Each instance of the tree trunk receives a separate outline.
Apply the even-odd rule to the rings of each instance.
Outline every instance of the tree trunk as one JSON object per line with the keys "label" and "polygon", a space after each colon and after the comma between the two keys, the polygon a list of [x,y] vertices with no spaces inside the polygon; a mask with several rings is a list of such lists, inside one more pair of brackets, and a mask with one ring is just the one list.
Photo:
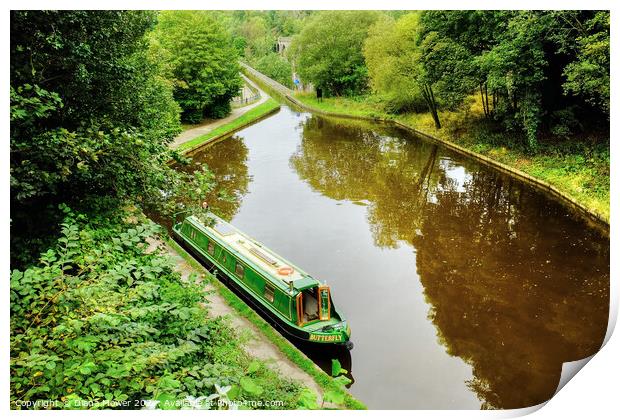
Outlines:
{"label": "tree trunk", "polygon": [[486,107],[487,113],[487,117],[490,116],[489,100],[488,89],[487,83],[485,81],[484,85],[485,95]]}
{"label": "tree trunk", "polygon": [[481,81],[479,85],[480,89],[480,92],[481,100],[485,117],[487,117],[487,119],[489,115],[487,107],[485,104],[485,101],[483,89],[483,84]]}
{"label": "tree trunk", "polygon": [[441,128],[440,120],[438,116],[437,107],[432,88],[430,85],[425,85],[426,92],[425,97],[427,101],[431,114],[433,118],[436,130]]}

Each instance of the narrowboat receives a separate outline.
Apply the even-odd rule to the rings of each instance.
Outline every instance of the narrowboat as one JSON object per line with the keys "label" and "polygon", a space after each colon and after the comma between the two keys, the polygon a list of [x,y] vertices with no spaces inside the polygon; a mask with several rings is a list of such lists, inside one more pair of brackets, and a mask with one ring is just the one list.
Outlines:
{"label": "narrowboat", "polygon": [[347,322],[337,311],[332,299],[329,286],[317,280],[293,264],[242,232],[213,213],[209,212],[204,216],[198,217],[193,215],[174,221],[173,228],[173,237],[205,264],[223,274],[228,283],[249,300],[268,318],[290,336],[310,343],[343,345],[350,350],[353,346],[350,337],[351,331]]}

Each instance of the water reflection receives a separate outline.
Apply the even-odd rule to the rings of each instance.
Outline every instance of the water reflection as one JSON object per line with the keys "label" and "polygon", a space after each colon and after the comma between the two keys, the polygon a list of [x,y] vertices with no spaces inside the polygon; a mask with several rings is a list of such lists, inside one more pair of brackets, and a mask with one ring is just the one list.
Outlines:
{"label": "water reflection", "polygon": [[248,188],[251,178],[248,172],[247,162],[249,151],[242,138],[236,135],[225,139],[225,147],[212,146],[198,150],[189,156],[192,160],[191,164],[180,169],[192,172],[206,164],[215,176],[217,187],[212,191],[206,193],[204,199],[217,214],[227,220],[231,220],[238,211],[243,198],[248,192]]}
{"label": "water reflection", "polygon": [[609,294],[609,255],[608,240],[575,219],[568,217],[563,207],[517,182],[471,163],[464,163],[448,153],[438,157],[438,147],[428,143],[403,140],[406,134],[394,137],[394,130],[369,131],[363,124],[311,118],[304,124],[303,138],[290,164],[312,188],[336,200],[365,201],[369,202],[367,218],[377,247],[398,247],[401,240],[415,246],[417,272],[431,310],[427,317],[436,325],[439,339],[450,355],[457,356],[472,365],[474,377],[468,384],[487,408],[516,408],[537,404],[551,397],[558,384],[562,363],[587,357],[600,347],[607,325]]}
{"label": "water reflection", "polygon": [[557,387],[563,362],[581,359],[592,354],[600,347],[607,325],[609,294],[609,255],[603,240],[596,233],[583,229],[582,224],[566,219],[561,209],[499,176],[488,172],[475,172],[460,192],[448,181],[434,193],[434,202],[427,206],[420,233],[412,238],[412,243],[417,250],[416,265],[427,299],[434,309],[429,315],[449,353],[473,365],[475,379],[468,384],[488,407],[513,408],[535,405],[550,398]]}
{"label": "water reflection", "polygon": [[409,239],[420,223],[429,192],[434,190],[442,173],[438,169],[438,146],[430,143],[421,142],[413,146],[395,136],[407,134],[399,130],[383,126],[381,132],[372,130],[373,125],[360,121],[343,122],[314,117],[304,122],[303,139],[295,155],[290,158],[291,165],[303,180],[307,181],[312,188],[335,200],[365,201],[369,204],[368,219],[377,246],[396,247],[399,240]]}
{"label": "water reflection", "polygon": [[[195,154],[194,161],[207,164],[234,200],[228,203],[215,196],[207,198],[225,218],[332,286],[336,303],[352,324],[355,349],[342,360],[347,369],[356,372],[351,392],[373,408],[513,408],[534,405],[551,397],[558,383],[562,363],[591,355],[600,346],[607,326],[609,294],[609,240],[569,214],[567,208],[526,186],[434,144],[422,141],[399,129],[363,122],[333,120],[295,113],[285,108],[278,114],[242,131],[238,135]],[[313,356],[329,370],[330,357]]]}

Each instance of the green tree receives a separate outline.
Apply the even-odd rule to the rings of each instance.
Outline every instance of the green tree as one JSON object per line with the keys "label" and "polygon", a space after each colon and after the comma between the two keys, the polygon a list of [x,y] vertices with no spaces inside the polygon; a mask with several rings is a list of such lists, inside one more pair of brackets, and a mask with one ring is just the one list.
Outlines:
{"label": "green tree", "polygon": [[467,51],[462,57],[464,67],[468,66],[479,91],[485,115],[501,122],[506,129],[523,131],[526,135],[529,148],[536,148],[541,132],[548,130],[555,133],[566,133],[580,125],[580,121],[592,121],[593,126],[607,119],[609,111],[609,13],[604,11],[425,11],[420,15],[424,39],[433,32]]}
{"label": "green tree", "polygon": [[427,109],[419,83],[412,76],[418,72],[418,63],[420,59],[420,54],[416,44],[419,30],[419,13],[414,12],[396,21],[390,17],[384,15],[371,27],[363,49],[366,64],[368,68],[369,80],[373,92],[381,96],[387,103],[386,110],[390,112],[404,112],[408,111],[421,112]]}
{"label": "green tree", "polygon": [[297,70],[303,80],[310,82],[316,87],[324,89],[326,93],[336,95],[351,94],[359,94],[367,88],[368,73],[364,60],[362,49],[369,29],[379,16],[378,12],[366,11],[323,11],[312,16],[298,35],[294,37],[291,47],[291,54]]}
{"label": "green tree", "polygon": [[386,92],[406,102],[419,103],[422,98],[433,118],[437,128],[441,127],[438,111],[439,107],[454,108],[461,104],[466,95],[470,93],[473,87],[471,72],[471,64],[466,50],[459,44],[442,36],[436,31],[424,33],[420,21],[420,13],[411,13],[403,16],[396,22],[388,18],[381,19],[370,31],[370,35],[366,41],[364,51],[373,89],[380,92]]}
{"label": "green tree", "polygon": [[11,13],[11,107],[10,111],[12,256],[20,255],[25,249],[37,254],[34,242],[54,231],[58,202],[80,203],[88,196],[106,196],[121,199],[132,197],[142,202],[159,196],[171,173],[164,164],[170,157],[167,144],[179,131],[179,109],[172,97],[170,86],[158,75],[159,67],[147,56],[148,42],[144,35],[154,27],[156,17],[155,13],[140,11],[16,11]]}
{"label": "green tree", "polygon": [[421,19],[424,30],[438,32],[444,37],[452,40],[456,43],[465,48],[468,54],[466,58],[469,62],[470,68],[478,85],[484,112],[487,118],[491,117],[497,97],[497,92],[492,90],[491,94],[492,100],[489,104],[489,90],[486,73],[480,68],[480,64],[477,60],[479,55],[497,45],[501,34],[506,30],[509,19],[517,12],[511,11],[486,11],[482,10],[466,11],[426,11],[422,13]]}
{"label": "green tree", "polygon": [[[575,59],[565,67],[563,73],[567,80],[563,85],[566,93],[582,97],[586,101],[609,116],[610,103],[610,14],[606,11],[599,11],[590,19],[582,19],[574,12],[560,12],[563,21],[570,30],[570,33],[577,33],[574,45],[571,49],[575,52]],[[568,47],[567,42],[562,39],[560,47]]]}
{"label": "green tree", "polygon": [[438,114],[438,107],[442,106],[453,109],[459,106],[468,93],[472,91],[473,87],[469,57],[466,50],[459,44],[443,37],[438,32],[430,32],[423,37],[420,44],[421,59],[420,70],[416,78],[421,86],[422,94],[428,106],[437,128],[441,127]]}
{"label": "green tree", "polygon": [[264,56],[272,52],[276,41],[275,35],[271,32],[266,19],[262,14],[248,16],[240,22],[237,31],[241,38],[246,41],[246,46],[244,52],[246,59],[253,60]]}
{"label": "green tree", "polygon": [[205,117],[222,118],[230,112],[230,100],[237,94],[242,85],[239,70],[237,53],[231,38],[208,11],[164,11],[159,14],[159,21],[153,36],[153,54],[159,57],[165,64],[165,74],[174,86],[174,96],[182,109],[182,119],[187,122],[196,123]]}
{"label": "green tree", "polygon": [[488,84],[493,91],[505,92],[506,100],[503,104],[500,117],[509,128],[515,127],[520,125],[525,131],[530,148],[536,147],[543,111],[542,84],[546,81],[549,62],[545,52],[545,42],[544,35],[550,26],[549,15],[526,11],[520,13],[512,18],[508,24],[506,31],[498,36],[500,42],[488,51],[482,53],[479,61],[481,70],[486,74]]}
{"label": "green tree", "polygon": [[271,52],[252,63],[254,68],[262,73],[284,85],[292,88],[292,66],[288,61],[279,54]]}

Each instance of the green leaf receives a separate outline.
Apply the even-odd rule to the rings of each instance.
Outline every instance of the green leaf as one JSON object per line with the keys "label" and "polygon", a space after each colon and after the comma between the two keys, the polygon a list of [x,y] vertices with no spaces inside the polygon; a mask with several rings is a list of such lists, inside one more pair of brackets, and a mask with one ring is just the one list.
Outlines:
{"label": "green leaf", "polygon": [[332,359],[332,376],[335,377],[341,374],[345,374],[349,372],[346,369],[342,368],[341,364],[338,359]]}
{"label": "green leaf", "polygon": [[175,389],[179,388],[181,382],[173,378],[175,377],[169,376],[162,376],[159,381],[158,384],[160,388]]}
{"label": "green leaf", "polygon": [[165,410],[169,410],[177,408],[175,406],[176,398],[174,395],[167,393],[162,393],[158,395],[154,398],[154,399],[160,402],[158,406],[158,408]]}
{"label": "green leaf", "polygon": [[263,391],[262,387],[255,382],[252,378],[246,377],[242,377],[240,381],[240,384],[243,390],[248,393],[252,395],[260,395]]}
{"label": "green leaf", "polygon": [[97,395],[101,392],[101,388],[100,387],[97,383],[94,383],[90,385],[90,389],[92,390],[95,395]]}
{"label": "green leaf", "polygon": [[299,408],[308,409],[318,409],[319,407],[318,401],[318,397],[315,392],[305,387],[301,392],[298,400]]}
{"label": "green leaf", "polygon": [[227,396],[230,400],[238,400],[241,395],[241,388],[237,385],[232,385],[230,390],[228,391]]}
{"label": "green leaf", "polygon": [[333,403],[339,405],[343,404],[345,399],[345,395],[344,391],[338,390],[329,390],[324,393],[324,401]]}
{"label": "green leaf", "polygon": [[261,367],[261,363],[257,361],[252,361],[248,367],[247,372],[249,374],[257,372],[260,368]]}
{"label": "green leaf", "polygon": [[50,361],[46,363],[45,366],[48,370],[54,370],[56,366],[56,363],[54,361]]}
{"label": "green leaf", "polygon": [[351,383],[351,380],[345,376],[343,375],[341,375],[333,379],[335,383],[343,387]]}

